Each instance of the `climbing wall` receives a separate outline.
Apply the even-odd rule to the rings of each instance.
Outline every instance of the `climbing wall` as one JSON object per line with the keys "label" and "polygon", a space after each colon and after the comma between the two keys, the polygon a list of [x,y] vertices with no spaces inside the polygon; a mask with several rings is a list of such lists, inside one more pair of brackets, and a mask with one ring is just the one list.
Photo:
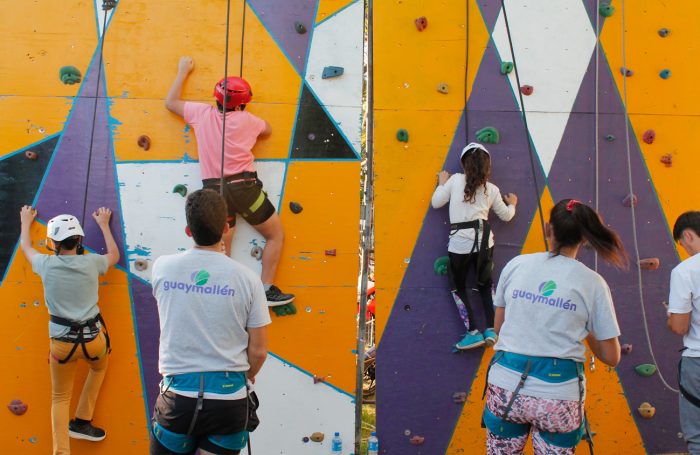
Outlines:
{"label": "climbing wall", "polygon": [[[45,222],[53,216],[66,212],[81,217],[85,205],[86,245],[91,252],[104,253],[104,242],[89,213],[103,204],[114,211],[111,225],[121,252],[121,262],[100,281],[100,307],[109,325],[114,349],[94,420],[108,431],[107,439],[99,444],[72,441],[73,453],[146,453],[149,417],[158,392],[157,354],[159,333],[157,313],[149,280],[155,258],[187,249],[192,243],[185,235],[184,198],[174,188],[181,184],[190,192],[201,187],[195,134],[182,120],[165,110],[163,100],[176,73],[179,56],[191,55],[197,64],[184,89],[184,99],[212,103],[212,87],[223,75],[226,32],[226,2],[149,0],[121,2],[105,16],[101,1],[33,2],[2,1],[0,83],[0,202],[4,216],[0,222],[0,313],[7,324],[0,357],[7,373],[0,380],[1,402],[21,399],[29,408],[22,417],[0,411],[0,445],[6,453],[48,453],[51,447],[47,320],[40,281],[17,248],[20,206],[32,203],[38,210],[39,222],[32,227],[33,242],[44,251]],[[354,425],[356,303],[364,9],[360,0],[292,0],[281,3],[268,0],[232,0],[229,36],[229,75],[241,74],[251,83],[256,97],[247,109],[269,121],[274,133],[255,147],[256,166],[285,227],[286,241],[276,281],[281,288],[297,295],[295,316],[274,317],[269,330],[269,357],[256,381],[262,423],[251,439],[256,453],[303,454],[326,453],[333,431],[343,435],[347,455],[352,452]],[[255,246],[264,246],[264,239],[239,218],[232,256],[259,273],[262,265],[250,254]],[[324,443],[302,442],[315,431],[327,434]],[[330,78],[321,77],[328,66],[341,68]],[[289,202],[299,203],[304,210],[294,215]],[[58,76],[60,68],[74,66],[63,79]],[[77,378],[86,377],[83,365]]]}
{"label": "climbing wall", "polygon": [[[380,340],[378,355],[378,428],[382,454],[435,454],[480,453],[485,448],[485,432],[480,426],[485,367],[492,354],[489,348],[454,354],[451,347],[465,331],[450,296],[446,277],[434,273],[434,260],[447,254],[448,210],[429,208],[438,170],[459,171],[459,151],[481,128],[494,127],[500,132],[500,143],[489,144],[493,165],[492,181],[504,192],[516,192],[519,197],[516,217],[508,224],[493,220],[496,243],[496,276],[506,262],[519,253],[545,249],[538,212],[538,200],[547,214],[554,201],[572,196],[595,206],[597,186],[600,213],[621,235],[633,262],[629,271],[617,271],[601,263],[599,269],[611,287],[622,332],[621,342],[633,346],[616,369],[587,362],[588,391],[587,408],[595,436],[596,453],[666,453],[683,451],[685,446],[680,433],[676,394],[664,386],[661,375],[673,387],[681,340],[666,329],[663,301],[667,299],[669,273],[683,256],[674,245],[669,228],[681,212],[698,207],[693,185],[700,159],[691,147],[698,141],[700,98],[693,85],[693,67],[686,62],[688,52],[700,44],[691,24],[700,12],[695,1],[674,5],[650,0],[627,2],[624,14],[626,64],[623,60],[623,4],[616,0],[600,14],[594,0],[509,0],[505,3],[521,85],[533,87],[523,97],[529,130],[526,134],[514,72],[501,74],[501,61],[513,61],[500,1],[432,2],[410,1],[374,2],[374,109],[376,172],[376,267]],[[640,258],[657,257],[662,265],[655,271],[641,271],[643,302],[640,295],[633,236],[632,210],[622,203],[629,193],[625,122],[629,125],[631,177],[637,201],[635,212]],[[656,363],[660,371],[646,378],[634,372],[636,365]],[[648,401],[657,411],[651,420],[642,419],[636,408]],[[592,252],[583,250],[579,259],[594,268]],[[473,292],[477,321],[484,322],[477,294]],[[401,127],[408,132],[408,142],[396,140]],[[596,30],[600,31],[599,57],[596,64]],[[528,153],[528,139],[534,151],[534,171]],[[468,117],[465,125],[465,89],[468,93]],[[457,392],[466,393],[466,402],[452,397]],[[626,81],[628,116],[624,107]],[[468,57],[467,86],[464,65]]]}

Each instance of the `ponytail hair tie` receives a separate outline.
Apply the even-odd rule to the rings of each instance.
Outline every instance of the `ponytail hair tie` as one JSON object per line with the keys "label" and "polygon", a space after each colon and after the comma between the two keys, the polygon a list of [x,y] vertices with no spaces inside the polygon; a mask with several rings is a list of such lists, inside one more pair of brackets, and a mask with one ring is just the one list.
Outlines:
{"label": "ponytail hair tie", "polygon": [[568,212],[572,212],[573,211],[573,207],[578,204],[581,204],[580,200],[572,199],[567,203],[566,208],[566,209]]}

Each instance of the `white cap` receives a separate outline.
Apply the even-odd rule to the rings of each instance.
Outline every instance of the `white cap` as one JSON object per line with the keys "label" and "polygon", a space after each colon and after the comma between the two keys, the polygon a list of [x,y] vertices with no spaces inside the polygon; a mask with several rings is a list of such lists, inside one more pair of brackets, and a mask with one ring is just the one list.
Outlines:
{"label": "white cap", "polygon": [[59,215],[51,219],[47,224],[47,237],[55,241],[59,242],[73,236],[84,236],[84,233],[77,218],[71,215],[66,214],[62,215]]}
{"label": "white cap", "polygon": [[475,142],[471,142],[473,143],[470,143],[462,149],[462,151],[460,155],[460,161],[464,156],[464,155],[471,151],[478,150],[476,149],[481,150],[485,152],[490,158],[490,154],[488,150],[481,144]]}

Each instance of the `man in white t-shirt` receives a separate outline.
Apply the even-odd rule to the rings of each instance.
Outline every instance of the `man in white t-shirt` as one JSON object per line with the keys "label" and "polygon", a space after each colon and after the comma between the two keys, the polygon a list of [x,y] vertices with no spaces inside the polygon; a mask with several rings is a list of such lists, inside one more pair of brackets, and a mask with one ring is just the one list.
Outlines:
{"label": "man in white t-shirt", "polygon": [[680,402],[680,415],[681,427],[691,455],[700,455],[700,253],[700,211],[690,211],[683,214],[677,219],[673,229],[673,239],[683,247],[690,257],[674,268],[671,274],[670,292],[668,308],[668,327],[676,334],[684,337],[684,348],[679,369],[679,383],[681,391]]}
{"label": "man in white t-shirt", "polygon": [[160,257],[154,263],[152,276],[153,292],[157,301],[160,325],[159,371],[163,376],[161,392],[155,404],[150,455],[181,454],[194,454],[198,448],[202,454],[234,455],[244,448],[248,440],[248,432],[254,430],[258,423],[256,414],[257,398],[248,388],[262,366],[267,354],[266,326],[271,322],[261,279],[250,270],[221,252],[221,237],[228,229],[225,201],[217,192],[205,189],[190,194],[186,202],[187,234],[193,238],[195,245],[182,253]]}

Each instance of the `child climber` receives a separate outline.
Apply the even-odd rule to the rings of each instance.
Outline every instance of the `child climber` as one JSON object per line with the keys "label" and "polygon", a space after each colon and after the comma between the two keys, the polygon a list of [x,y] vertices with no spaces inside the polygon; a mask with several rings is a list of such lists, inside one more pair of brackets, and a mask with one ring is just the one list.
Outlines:
{"label": "child climber", "polygon": [[[449,213],[451,229],[448,247],[449,264],[448,271],[452,295],[467,331],[465,335],[455,346],[459,351],[479,347],[485,344],[492,345],[497,341],[497,335],[494,329],[494,315],[491,272],[493,267],[493,234],[487,221],[489,210],[493,209],[497,216],[504,221],[509,221],[514,217],[518,198],[512,192],[502,198],[498,187],[488,181],[491,173],[490,153],[482,144],[470,143],[462,151],[460,157],[463,173],[456,173],[451,176],[444,170],[439,173],[438,178],[439,183],[432,197],[432,208],[440,208],[449,201]],[[466,290],[474,288],[471,284],[467,288],[467,279],[471,274],[475,275],[477,288],[480,294],[486,321],[486,328],[483,334],[476,328],[472,308]]]}
{"label": "child climber", "polygon": [[[51,219],[47,225],[48,246],[56,255],[40,254],[32,245],[29,229],[37,213],[30,206],[24,206],[21,211],[21,230],[20,247],[34,270],[42,279],[45,300],[50,316],[49,328],[50,344],[49,362],[52,387],[52,403],[51,412],[54,455],[66,455],[70,453],[69,437],[94,441],[102,441],[106,435],[105,431],[91,424],[97,398],[105,375],[108,362],[109,340],[98,305],[98,275],[104,275],[110,266],[117,264],[120,255],[109,226],[111,211],[105,208],[98,209],[93,216],[103,234],[107,250],[107,255],[92,254],[82,255],[82,241],[84,233],[77,219],[70,215],[60,215]],[[69,420],[69,410],[78,358],[89,362],[90,369],[80,397],[74,420]]]}
{"label": "child climber", "polygon": [[[224,180],[223,195],[227,203],[229,229],[223,238],[226,254],[230,256],[237,212],[266,239],[262,257],[262,269],[261,278],[265,288],[268,305],[273,306],[288,304],[294,300],[295,295],[284,293],[272,284],[282,251],[284,233],[279,216],[266,194],[254,168],[254,157],[251,151],[259,137],[267,137],[271,132],[271,127],[266,121],[244,110],[253,97],[249,83],[240,77],[229,77],[218,82],[213,90],[217,108],[205,103],[187,102],[181,99],[182,88],[185,80],[195,67],[192,57],[181,57],[178,67],[178,73],[165,100],[166,108],[181,117],[193,127],[197,139],[200,169],[204,187],[220,191],[222,176]],[[226,114],[224,163],[222,168],[222,140],[224,115]]]}

